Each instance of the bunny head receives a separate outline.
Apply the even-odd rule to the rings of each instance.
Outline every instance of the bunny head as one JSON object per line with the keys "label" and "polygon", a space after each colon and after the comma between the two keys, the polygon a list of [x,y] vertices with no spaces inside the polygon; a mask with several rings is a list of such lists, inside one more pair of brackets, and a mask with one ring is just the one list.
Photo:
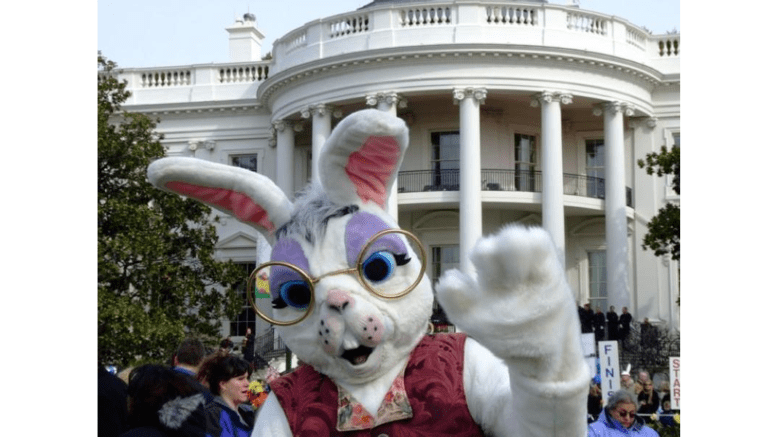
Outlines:
{"label": "bunny head", "polygon": [[396,178],[408,141],[407,127],[401,119],[381,111],[370,109],[351,114],[339,123],[323,147],[319,164],[321,181],[311,183],[292,203],[271,180],[259,174],[242,169],[192,158],[162,158],[148,167],[149,180],[158,188],[191,197],[229,214],[259,230],[273,246],[267,279],[273,303],[272,318],[280,322],[301,320],[297,323],[277,327],[285,343],[301,360],[338,382],[361,384],[381,376],[404,361],[424,334],[432,311],[433,294],[430,280],[424,273],[424,261],[413,236],[398,230],[398,224],[387,212],[389,189]]}

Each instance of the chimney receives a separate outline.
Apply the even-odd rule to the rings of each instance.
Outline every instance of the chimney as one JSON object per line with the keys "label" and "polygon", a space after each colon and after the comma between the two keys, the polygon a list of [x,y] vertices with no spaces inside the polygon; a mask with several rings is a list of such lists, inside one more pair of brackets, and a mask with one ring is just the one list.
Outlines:
{"label": "chimney", "polygon": [[226,29],[229,34],[229,58],[230,62],[240,62],[261,61],[261,46],[264,36],[256,27],[256,19],[254,15],[250,13],[243,14],[243,19],[236,19],[235,23]]}

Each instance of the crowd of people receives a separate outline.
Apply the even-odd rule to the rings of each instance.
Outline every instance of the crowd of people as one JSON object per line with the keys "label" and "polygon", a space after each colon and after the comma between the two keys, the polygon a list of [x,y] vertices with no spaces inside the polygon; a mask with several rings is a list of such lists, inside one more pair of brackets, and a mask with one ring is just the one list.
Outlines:
{"label": "crowd of people", "polygon": [[594,333],[596,341],[609,340],[614,340],[623,341],[629,337],[631,330],[632,316],[628,311],[628,307],[623,307],[620,316],[616,311],[614,306],[610,306],[609,310],[605,315],[602,311],[600,307],[596,307],[596,311],[592,310],[589,303],[585,303],[582,307],[578,305],[578,313],[580,321],[582,333]]}
{"label": "crowd of people", "polygon": [[671,410],[671,400],[668,381],[661,381],[660,387],[656,388],[654,380],[647,370],[640,370],[637,374],[637,381],[633,380],[631,374],[628,370],[621,373],[621,388],[609,397],[605,405],[600,384],[594,380],[591,384],[588,397],[588,407],[589,437],[624,435],[645,436],[658,436],[656,432],[647,425],[647,420],[654,419],[666,427],[679,426],[676,419],[677,411]]}
{"label": "crowd of people", "polygon": [[[187,338],[179,346],[169,364],[146,364],[130,370],[127,384],[99,365],[98,390],[98,436],[104,437],[249,437],[254,424],[255,408],[249,401],[249,384],[252,373],[253,339],[249,329],[242,345],[242,356],[233,354],[233,343],[228,339],[223,340],[216,351],[209,355],[201,340]],[[668,382],[656,377],[655,382],[647,370],[639,370],[636,382],[628,369],[621,374],[621,388],[605,401],[598,379],[591,382],[588,398],[588,437],[627,435],[652,437],[658,435],[646,422],[652,418],[659,421],[665,426],[679,426],[672,409]]]}
{"label": "crowd of people", "polygon": [[255,408],[249,401],[249,386],[252,374],[253,338],[249,329],[246,335],[241,355],[232,354],[233,343],[228,339],[223,340],[216,351],[209,355],[202,341],[195,339],[186,339],[179,346],[169,364],[145,364],[130,370],[127,383],[99,366],[98,390],[98,436],[106,437],[249,437],[254,424]]}

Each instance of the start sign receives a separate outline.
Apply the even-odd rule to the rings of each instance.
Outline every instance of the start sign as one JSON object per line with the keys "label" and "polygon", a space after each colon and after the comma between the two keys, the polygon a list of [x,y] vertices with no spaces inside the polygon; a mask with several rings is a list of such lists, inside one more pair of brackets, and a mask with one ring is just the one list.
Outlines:
{"label": "start sign", "polygon": [[670,385],[671,401],[671,410],[680,410],[680,357],[670,357],[669,362]]}

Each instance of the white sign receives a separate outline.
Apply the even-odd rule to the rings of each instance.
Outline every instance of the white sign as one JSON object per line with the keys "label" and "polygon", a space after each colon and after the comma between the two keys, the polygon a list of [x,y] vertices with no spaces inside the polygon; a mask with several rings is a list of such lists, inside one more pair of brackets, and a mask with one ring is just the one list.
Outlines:
{"label": "white sign", "polygon": [[670,357],[669,360],[670,387],[671,399],[671,409],[676,410],[680,410],[680,357]]}
{"label": "white sign", "polygon": [[583,355],[589,367],[589,372],[591,379],[597,374],[596,363],[596,354],[595,337],[593,333],[583,333],[581,337],[582,341]]}
{"label": "white sign", "polygon": [[601,381],[602,397],[605,403],[614,392],[620,389],[620,369],[618,355],[618,341],[599,341],[599,356],[601,376]]}

